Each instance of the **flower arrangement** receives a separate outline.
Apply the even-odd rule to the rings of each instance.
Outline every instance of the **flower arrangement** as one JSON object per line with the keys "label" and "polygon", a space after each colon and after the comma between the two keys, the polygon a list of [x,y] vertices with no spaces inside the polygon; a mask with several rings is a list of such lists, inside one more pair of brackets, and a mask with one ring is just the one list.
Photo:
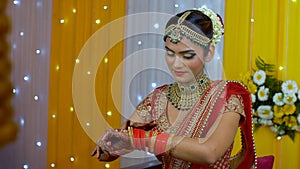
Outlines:
{"label": "flower arrangement", "polygon": [[281,136],[288,135],[293,141],[295,136],[295,132],[300,132],[300,91],[296,82],[292,80],[288,80],[284,81],[280,80],[275,77],[276,69],[275,65],[266,63],[259,56],[256,60],[256,66],[259,70],[254,70],[251,72],[243,73],[240,80],[247,88],[251,94],[252,100],[252,110],[253,114],[254,132],[261,126],[269,126],[271,130],[277,134],[277,138],[281,138]]}

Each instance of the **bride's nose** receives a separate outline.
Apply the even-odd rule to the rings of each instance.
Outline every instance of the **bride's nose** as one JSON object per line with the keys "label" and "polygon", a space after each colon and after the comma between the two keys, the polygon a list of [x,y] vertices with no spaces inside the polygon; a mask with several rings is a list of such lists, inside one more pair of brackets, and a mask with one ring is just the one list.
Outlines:
{"label": "bride's nose", "polygon": [[174,67],[180,67],[184,66],[184,64],[182,60],[182,57],[176,56],[175,57],[173,64]]}

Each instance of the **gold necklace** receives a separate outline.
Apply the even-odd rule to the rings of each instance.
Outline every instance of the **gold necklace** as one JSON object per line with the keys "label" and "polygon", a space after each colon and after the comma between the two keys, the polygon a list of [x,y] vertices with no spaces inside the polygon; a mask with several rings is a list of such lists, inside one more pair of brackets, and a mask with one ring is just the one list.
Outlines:
{"label": "gold necklace", "polygon": [[203,73],[199,78],[196,78],[196,82],[189,85],[180,85],[176,82],[172,84],[169,85],[168,91],[168,95],[167,97],[173,106],[179,110],[184,110],[182,111],[190,110],[193,106],[199,99],[200,97],[210,84],[210,81],[208,77]]}

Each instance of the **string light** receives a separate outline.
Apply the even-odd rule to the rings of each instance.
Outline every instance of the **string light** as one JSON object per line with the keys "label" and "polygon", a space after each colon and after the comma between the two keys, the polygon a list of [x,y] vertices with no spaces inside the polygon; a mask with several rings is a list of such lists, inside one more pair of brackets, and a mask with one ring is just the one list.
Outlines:
{"label": "string light", "polygon": [[101,22],[100,18],[99,20],[98,18],[95,22],[97,23],[95,24],[100,24]]}
{"label": "string light", "polygon": [[40,98],[36,95],[34,97],[35,102],[36,101]]}
{"label": "string light", "polygon": [[37,7],[41,7],[42,5],[42,1],[41,3],[40,1],[36,3]]}
{"label": "string light", "polygon": [[56,118],[56,114],[52,114],[52,116],[51,116],[54,120]]}
{"label": "string light", "polygon": [[89,75],[92,73],[89,71],[86,73]]}
{"label": "string light", "polygon": [[29,79],[29,76],[25,75],[27,76],[23,76],[25,77],[23,78],[25,81],[29,81],[30,77]]}
{"label": "string light", "polygon": [[40,54],[41,52],[41,50],[37,49],[36,52],[36,54]]}
{"label": "string light", "polygon": [[105,168],[110,168],[110,164],[106,163],[105,166]]}
{"label": "string light", "polygon": [[112,116],[112,112],[110,111],[108,111],[107,114],[108,116]]}
{"label": "string light", "polygon": [[59,71],[60,67],[58,64],[56,67],[56,71]]}
{"label": "string light", "polygon": [[141,45],[142,43],[142,41],[140,39],[138,42],[138,45]]}
{"label": "string light", "polygon": [[74,14],[78,11],[74,8],[73,7],[72,11]]}
{"label": "string light", "polygon": [[106,10],[108,9],[108,6],[104,5],[106,6],[103,6],[103,9]]}
{"label": "string light", "polygon": [[21,118],[20,121],[20,125],[23,126],[24,126],[25,122],[24,118]]}
{"label": "string light", "polygon": [[62,24],[66,22],[65,21],[64,19],[60,19],[60,23]]}
{"label": "string light", "polygon": [[75,160],[75,159],[72,155],[70,158],[70,162],[74,162]]}
{"label": "string light", "polygon": [[281,140],[283,138],[281,136],[277,136],[276,138],[277,140]]}
{"label": "string light", "polygon": [[19,34],[20,36],[24,36],[24,32],[22,30]]}
{"label": "string light", "polygon": [[72,107],[70,107],[70,111],[73,112],[74,110],[74,108]]}
{"label": "string light", "polygon": [[39,148],[40,147],[42,146],[42,142],[38,141],[37,140],[36,144]]}
{"label": "string light", "polygon": [[176,3],[174,6],[176,8],[180,7],[178,6],[180,5]]}
{"label": "string light", "polygon": [[254,22],[254,18],[251,18],[250,20],[253,24]]}
{"label": "string light", "polygon": [[80,63],[80,60],[78,59],[75,60],[76,63]]}
{"label": "string light", "polygon": [[13,3],[15,5],[20,5],[20,1],[18,0],[14,0]]}
{"label": "string light", "polygon": [[108,58],[105,58],[104,61],[104,63],[108,63]]}
{"label": "string light", "polygon": [[158,29],[159,28],[159,24],[157,23],[155,23],[154,26],[155,29]]}
{"label": "string light", "polygon": [[88,122],[87,121],[86,126],[90,126],[90,123]]}
{"label": "string light", "polygon": [[29,165],[28,164],[24,164],[23,167],[23,169],[28,169],[29,167]]}
{"label": "string light", "polygon": [[55,167],[55,163],[51,163],[50,166],[50,167],[54,168]]}
{"label": "string light", "polygon": [[138,96],[138,100],[141,101],[142,101],[142,97],[140,96]]}
{"label": "string light", "polygon": [[156,83],[152,83],[152,87],[154,88],[158,85]]}
{"label": "string light", "polygon": [[285,69],[284,68],[283,66],[279,66],[279,70],[281,71]]}
{"label": "string light", "polygon": [[297,2],[297,0],[292,0],[292,2]]}

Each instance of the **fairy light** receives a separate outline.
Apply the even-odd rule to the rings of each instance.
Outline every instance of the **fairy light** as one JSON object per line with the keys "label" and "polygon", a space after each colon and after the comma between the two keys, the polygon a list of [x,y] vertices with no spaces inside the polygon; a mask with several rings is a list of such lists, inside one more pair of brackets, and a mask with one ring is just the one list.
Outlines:
{"label": "fairy light", "polygon": [[21,37],[24,36],[24,32],[22,30],[19,34]]}
{"label": "fairy light", "polygon": [[99,20],[98,18],[95,22],[96,24],[100,24],[101,22],[100,18]]}
{"label": "fairy light", "polygon": [[156,83],[155,83],[153,83],[151,84],[154,89],[157,85]]}
{"label": "fairy light", "polygon": [[25,81],[29,81],[30,77],[29,79],[29,76],[25,75],[27,76],[23,76],[25,77],[23,78]]}
{"label": "fairy light", "polygon": [[108,6],[104,5],[106,6],[103,6],[103,9],[106,10],[108,9]]}
{"label": "fairy light", "polygon": [[157,23],[156,23],[153,25],[155,29],[158,29],[159,28],[159,24]]}
{"label": "fairy light", "polygon": [[281,71],[285,69],[284,68],[283,66],[279,66],[279,70]]}
{"label": "fairy light", "polygon": [[36,144],[39,148],[40,147],[42,146],[42,142],[41,141],[37,141]]}
{"label": "fairy light", "polygon": [[78,11],[74,8],[73,7],[72,11],[74,14]]}
{"label": "fairy light", "polygon": [[91,72],[89,71],[86,73],[89,75],[91,75]]}
{"label": "fairy light", "polygon": [[283,138],[281,136],[277,136],[276,138],[277,140],[281,140]]}
{"label": "fairy light", "polygon": [[252,18],[250,19],[251,23],[254,23],[254,18]]}
{"label": "fairy light", "polygon": [[138,42],[138,45],[142,45],[142,41],[140,39]]}
{"label": "fairy light", "polygon": [[179,4],[175,3],[177,4],[174,4],[174,7],[177,8],[179,7]]}
{"label": "fairy light", "polygon": [[60,70],[60,66],[58,64],[55,69],[57,70],[55,71],[59,71]]}
{"label": "fairy light", "polygon": [[36,54],[40,54],[41,52],[41,50],[40,49],[36,49]]}
{"label": "fairy light", "polygon": [[138,101],[142,101],[142,97],[140,96],[136,97],[138,98]]}
{"label": "fairy light", "polygon": [[24,126],[25,122],[24,118],[21,118],[20,121],[20,125],[23,126]]}
{"label": "fairy light", "polygon": [[75,60],[76,63],[80,63],[80,60],[78,59]]}
{"label": "fairy light", "polygon": [[75,159],[72,155],[70,158],[70,162],[74,162],[75,160]]}
{"label": "fairy light", "polygon": [[64,19],[60,19],[60,23],[62,24],[66,22],[65,21]]}
{"label": "fairy light", "polygon": [[18,0],[14,0],[13,3],[15,5],[20,5],[20,1]]}
{"label": "fairy light", "polygon": [[23,169],[29,169],[29,165],[28,164],[24,164],[23,167]]}
{"label": "fairy light", "polygon": [[70,111],[73,112],[74,110],[74,108],[72,107],[70,107]]}
{"label": "fairy light", "polygon": [[104,63],[108,63],[108,58],[105,58],[104,61]]}
{"label": "fairy light", "polygon": [[36,95],[34,97],[35,102],[36,101],[40,98]]}
{"label": "fairy light", "polygon": [[90,126],[91,125],[88,121],[86,124],[86,126]]}
{"label": "fairy light", "polygon": [[55,163],[51,163],[50,166],[50,167],[54,168],[55,167]]}
{"label": "fairy light", "polygon": [[52,116],[51,116],[54,120],[56,118],[56,114],[52,114]]}
{"label": "fairy light", "polygon": [[110,168],[110,164],[106,163],[105,166],[105,168]]}
{"label": "fairy light", "polygon": [[108,116],[112,116],[112,112],[110,111],[108,111],[107,114]]}

